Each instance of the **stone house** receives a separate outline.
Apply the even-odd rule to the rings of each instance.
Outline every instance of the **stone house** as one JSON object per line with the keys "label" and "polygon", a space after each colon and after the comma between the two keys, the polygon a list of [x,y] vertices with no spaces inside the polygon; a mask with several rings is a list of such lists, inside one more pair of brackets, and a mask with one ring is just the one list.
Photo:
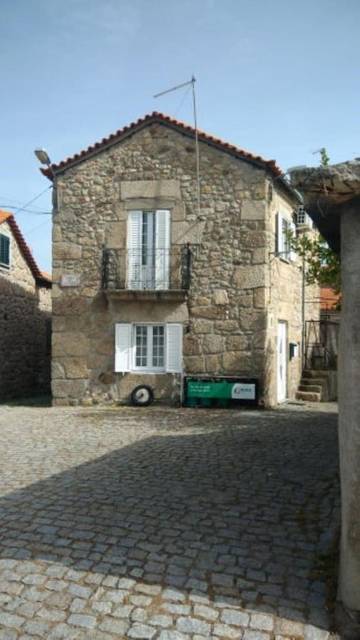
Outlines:
{"label": "stone house", "polygon": [[341,490],[341,530],[338,598],[345,610],[338,615],[345,628],[340,629],[341,637],[360,638],[360,525],[359,514],[360,492],[360,346],[359,334],[360,328],[360,157],[354,160],[324,167],[294,169],[291,174],[291,183],[302,192],[307,209],[328,244],[341,257],[341,314],[338,363],[339,369],[339,451]]}
{"label": "stone house", "polygon": [[[157,400],[172,401],[181,400],[184,376],[229,376],[259,379],[260,403],[270,406],[295,395],[301,375],[301,352],[305,314],[319,314],[318,303],[305,306],[302,264],[290,250],[287,231],[295,228],[294,211],[300,206],[300,198],[283,177],[275,161],[269,161],[199,131],[201,205],[198,209],[195,134],[193,128],[159,113],[152,113],[71,158],[42,171],[56,186],[53,234],[53,325],[52,390],[55,404],[125,402],[136,385],[145,383],[153,388]],[[298,232],[307,228],[302,219]]]}
{"label": "stone house", "polygon": [[49,275],[40,271],[12,214],[0,210],[0,400],[37,393],[50,391],[51,313],[51,279]]}

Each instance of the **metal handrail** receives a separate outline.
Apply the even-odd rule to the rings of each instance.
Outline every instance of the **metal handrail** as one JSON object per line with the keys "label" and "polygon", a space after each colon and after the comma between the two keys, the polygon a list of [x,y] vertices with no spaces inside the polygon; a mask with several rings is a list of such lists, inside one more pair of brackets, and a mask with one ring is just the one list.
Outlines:
{"label": "metal handrail", "polygon": [[102,263],[102,289],[135,290],[189,290],[191,276],[192,256],[190,245],[186,245],[178,245],[170,249],[157,248],[153,249],[142,248],[136,249],[119,249],[103,248]]}

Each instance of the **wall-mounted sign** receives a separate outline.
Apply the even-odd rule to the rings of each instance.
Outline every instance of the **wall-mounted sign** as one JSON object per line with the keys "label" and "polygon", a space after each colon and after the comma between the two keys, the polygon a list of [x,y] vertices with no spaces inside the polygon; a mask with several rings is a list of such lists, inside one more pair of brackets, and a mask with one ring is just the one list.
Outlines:
{"label": "wall-mounted sign", "polygon": [[80,275],[78,274],[64,274],[61,276],[60,285],[63,287],[75,287],[80,285]]}
{"label": "wall-mounted sign", "polygon": [[232,399],[241,400],[239,399],[250,400],[255,400],[256,396],[256,385],[253,383],[236,383],[232,386],[231,397]]}

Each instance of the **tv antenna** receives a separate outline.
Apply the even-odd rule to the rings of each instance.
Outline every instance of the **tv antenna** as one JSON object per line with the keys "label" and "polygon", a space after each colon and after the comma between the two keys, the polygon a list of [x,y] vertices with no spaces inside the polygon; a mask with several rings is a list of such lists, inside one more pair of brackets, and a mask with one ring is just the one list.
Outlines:
{"label": "tv antenna", "polygon": [[152,97],[157,98],[174,91],[181,89],[185,87],[192,86],[193,117],[194,117],[195,142],[196,164],[196,172],[197,194],[197,201],[198,215],[200,215],[201,204],[200,185],[200,166],[199,145],[198,138],[197,115],[196,96],[195,89],[195,85],[196,79],[193,75],[190,81],[185,82],[163,91],[156,94]]}

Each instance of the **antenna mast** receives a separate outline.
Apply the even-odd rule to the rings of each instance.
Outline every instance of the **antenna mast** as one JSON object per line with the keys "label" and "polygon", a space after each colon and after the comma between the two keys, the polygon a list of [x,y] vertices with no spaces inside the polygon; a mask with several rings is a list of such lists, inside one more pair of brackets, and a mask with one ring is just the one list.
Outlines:
{"label": "antenna mast", "polygon": [[160,97],[166,94],[191,85],[192,87],[193,114],[194,118],[195,141],[196,161],[196,171],[197,193],[197,201],[198,215],[200,216],[201,205],[200,182],[200,166],[199,145],[198,138],[197,115],[196,96],[195,89],[195,85],[196,79],[193,75],[190,81],[177,85],[171,88],[159,93],[155,94],[154,98]]}

